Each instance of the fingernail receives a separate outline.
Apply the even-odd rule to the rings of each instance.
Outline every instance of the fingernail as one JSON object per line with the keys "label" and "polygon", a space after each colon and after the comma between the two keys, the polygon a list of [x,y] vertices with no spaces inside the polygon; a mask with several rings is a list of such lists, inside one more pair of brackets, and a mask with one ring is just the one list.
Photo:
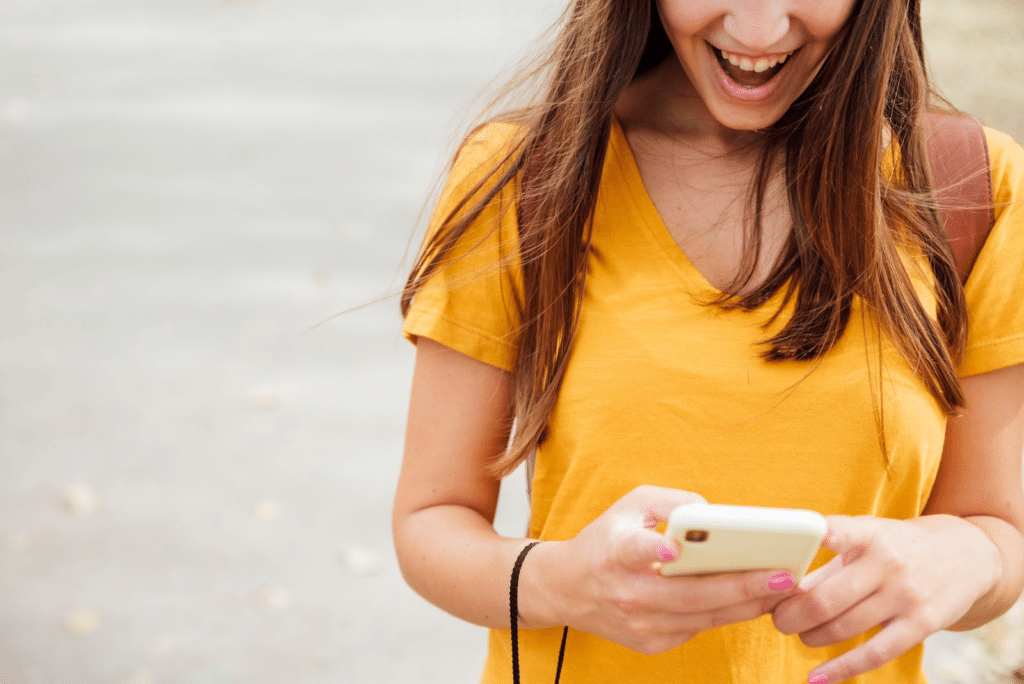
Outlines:
{"label": "fingernail", "polygon": [[809,676],[808,681],[809,684],[826,684],[829,680],[828,676],[823,673],[816,673]]}
{"label": "fingernail", "polygon": [[667,561],[675,560],[676,556],[676,551],[669,544],[661,543],[657,547],[657,553],[662,560]]}
{"label": "fingernail", "polygon": [[[772,576],[768,581],[768,587],[775,591],[780,591],[792,588],[794,585],[794,580],[792,575],[786,571]],[[813,684],[817,684],[816,680]]]}

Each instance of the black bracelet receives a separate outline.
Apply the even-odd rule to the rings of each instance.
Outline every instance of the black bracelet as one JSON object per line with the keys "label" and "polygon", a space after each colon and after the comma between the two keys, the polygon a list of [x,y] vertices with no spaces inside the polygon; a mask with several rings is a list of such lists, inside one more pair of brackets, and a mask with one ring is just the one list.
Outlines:
{"label": "black bracelet", "polygon": [[[520,571],[524,560],[529,551],[540,542],[536,541],[528,544],[521,550],[514,564],[511,576],[509,597],[512,658],[512,664],[513,684],[520,684],[520,679],[518,645],[518,587]],[[568,629],[567,625],[563,630],[554,684],[558,684],[563,663]]]}

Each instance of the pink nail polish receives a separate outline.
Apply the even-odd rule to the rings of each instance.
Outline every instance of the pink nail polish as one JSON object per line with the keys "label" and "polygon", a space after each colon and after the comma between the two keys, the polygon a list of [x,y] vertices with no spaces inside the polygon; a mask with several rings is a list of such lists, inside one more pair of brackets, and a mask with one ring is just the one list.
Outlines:
{"label": "pink nail polish", "polygon": [[794,586],[794,581],[792,575],[786,571],[772,576],[768,581],[768,587],[775,591],[780,591],[789,589]]}
{"label": "pink nail polish", "polygon": [[675,560],[676,556],[676,552],[672,547],[665,543],[660,543],[657,547],[657,553],[662,560],[667,561]]}
{"label": "pink nail polish", "polygon": [[808,684],[826,684],[829,680],[828,676],[823,673],[816,673],[811,675],[808,679]]}

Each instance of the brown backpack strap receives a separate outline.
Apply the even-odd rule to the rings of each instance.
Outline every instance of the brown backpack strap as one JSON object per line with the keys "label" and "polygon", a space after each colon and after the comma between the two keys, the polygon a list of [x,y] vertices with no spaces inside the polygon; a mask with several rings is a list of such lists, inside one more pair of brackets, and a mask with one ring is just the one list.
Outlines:
{"label": "brown backpack strap", "polygon": [[965,282],[994,222],[992,181],[987,143],[981,122],[972,116],[933,112],[925,115],[926,143],[933,184],[961,280]]}

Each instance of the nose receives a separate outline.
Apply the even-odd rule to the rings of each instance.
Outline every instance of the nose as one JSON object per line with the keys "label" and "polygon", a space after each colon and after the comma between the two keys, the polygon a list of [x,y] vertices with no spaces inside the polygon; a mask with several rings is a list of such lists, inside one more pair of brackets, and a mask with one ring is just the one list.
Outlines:
{"label": "nose", "polygon": [[786,3],[775,0],[750,0],[733,4],[734,8],[724,17],[724,31],[752,54],[768,53],[790,30],[790,21]]}

